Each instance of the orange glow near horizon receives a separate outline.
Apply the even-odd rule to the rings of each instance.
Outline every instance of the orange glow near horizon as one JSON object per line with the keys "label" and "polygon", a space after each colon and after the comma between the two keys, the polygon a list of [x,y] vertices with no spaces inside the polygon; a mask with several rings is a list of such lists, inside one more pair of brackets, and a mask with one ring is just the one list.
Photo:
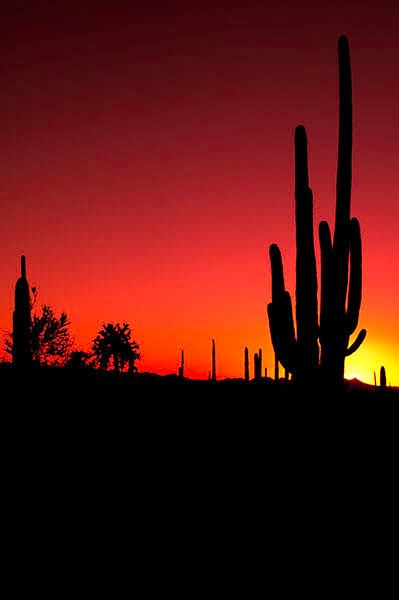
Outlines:
{"label": "orange glow near horizon", "polygon": [[398,169],[397,160],[399,79],[395,76],[399,60],[395,6],[386,9],[363,7],[361,24],[356,17],[358,6],[349,2],[341,13],[315,2],[300,10],[294,1],[274,10],[250,0],[242,6],[205,2],[195,7],[175,0],[139,7],[116,3],[111,8],[71,6],[66,10],[47,1],[21,15],[19,9],[10,8],[2,23],[4,44],[1,101],[2,175],[0,179],[2,260],[0,264],[0,329],[11,329],[14,287],[19,271],[19,255],[26,254],[29,283],[38,287],[38,304],[46,303],[69,314],[77,346],[86,351],[103,322],[129,321],[143,354],[138,371],[177,373],[182,348],[185,352],[185,374],[192,378],[206,379],[211,368],[211,347],[215,338],[218,379],[244,376],[244,347],[249,347],[251,376],[254,353],[263,348],[263,368],[274,378],[274,357],[265,307],[271,298],[268,246],[275,241],[282,251],[287,288],[295,304],[294,129],[301,122],[308,132],[310,183],[313,190],[315,245],[318,250],[317,226],[322,219],[334,222],[338,105],[336,45],[340,34],[347,34],[351,49],[354,113],[353,186],[351,215],[360,218],[363,250],[363,296],[358,327],[369,331],[360,349],[346,361],[346,376],[372,384],[384,364],[388,382],[399,387]]}

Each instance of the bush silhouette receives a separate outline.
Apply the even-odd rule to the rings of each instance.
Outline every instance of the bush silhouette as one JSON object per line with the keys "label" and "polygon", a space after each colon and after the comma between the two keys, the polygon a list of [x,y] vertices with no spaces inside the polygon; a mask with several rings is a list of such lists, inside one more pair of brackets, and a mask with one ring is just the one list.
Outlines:
{"label": "bush silhouette", "polygon": [[124,371],[126,365],[128,365],[128,371],[131,373],[138,371],[134,361],[140,360],[139,346],[136,341],[132,340],[132,333],[129,324],[124,322],[121,326],[118,322],[114,325],[113,323],[104,324],[93,341],[92,350],[95,361],[98,367],[105,370],[109,369],[112,363],[115,372],[119,372]]}

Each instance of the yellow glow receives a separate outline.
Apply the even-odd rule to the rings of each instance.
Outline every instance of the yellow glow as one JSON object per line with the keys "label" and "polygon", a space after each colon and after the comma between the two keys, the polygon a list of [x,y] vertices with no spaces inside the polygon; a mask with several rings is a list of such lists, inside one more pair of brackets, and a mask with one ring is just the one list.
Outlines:
{"label": "yellow glow", "polygon": [[391,347],[387,347],[387,342],[377,341],[372,346],[369,344],[362,347],[354,354],[346,359],[345,364],[345,377],[348,379],[356,378],[366,383],[374,385],[374,372],[376,373],[377,383],[379,386],[380,380],[380,370],[381,366],[385,367],[388,385],[399,386],[398,359],[397,361],[398,350]]}

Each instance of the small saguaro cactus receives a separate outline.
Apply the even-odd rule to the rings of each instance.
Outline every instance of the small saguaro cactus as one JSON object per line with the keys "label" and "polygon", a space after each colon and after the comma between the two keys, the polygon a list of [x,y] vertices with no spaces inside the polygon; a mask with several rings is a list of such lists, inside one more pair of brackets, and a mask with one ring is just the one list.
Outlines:
{"label": "small saguaro cactus", "polygon": [[31,302],[29,286],[26,276],[26,263],[25,256],[21,255],[21,275],[16,282],[15,291],[15,309],[13,313],[13,340],[12,355],[14,365],[20,368],[26,367],[32,362],[31,341]]}
{"label": "small saguaro cactus", "polygon": [[386,374],[385,367],[383,366],[381,366],[380,373],[380,388],[385,389],[386,389],[387,385],[386,380]]}
{"label": "small saguaro cactus", "polygon": [[258,353],[254,353],[254,379],[257,381],[259,377],[259,358]]}
{"label": "small saguaro cactus", "polygon": [[179,368],[179,377],[182,378],[184,377],[184,350],[182,350],[181,353],[181,364]]}
{"label": "small saguaro cactus", "polygon": [[254,374],[255,380],[260,380],[262,376],[262,349],[259,349],[258,353],[254,353]]}
{"label": "small saguaro cactus", "polygon": [[244,358],[244,375],[245,381],[249,381],[249,352],[247,347],[245,347]]}
{"label": "small saguaro cactus", "polygon": [[216,366],[215,345],[215,341],[213,338],[212,343],[212,381],[216,381]]}

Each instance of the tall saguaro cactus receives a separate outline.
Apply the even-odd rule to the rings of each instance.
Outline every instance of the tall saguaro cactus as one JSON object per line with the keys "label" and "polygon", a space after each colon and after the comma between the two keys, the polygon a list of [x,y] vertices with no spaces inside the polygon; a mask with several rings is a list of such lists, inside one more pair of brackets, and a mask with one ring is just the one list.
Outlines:
{"label": "tall saguaro cactus", "polygon": [[341,35],[338,44],[339,81],[339,129],[335,227],[333,243],[328,223],[320,222],[319,233],[321,262],[320,325],[318,321],[317,278],[313,228],[313,197],[309,183],[306,129],[301,125],[297,127],[295,133],[295,206],[296,230],[296,334],[294,324],[290,293],[285,290],[283,268],[280,250],[275,243],[270,246],[270,256],[272,275],[272,302],[267,306],[271,336],[276,356],[287,371],[292,373],[297,382],[310,381],[318,371],[326,382],[339,384],[343,382],[345,357],[354,352],[365,338],[366,331],[362,330],[353,344],[349,347],[349,337],[357,328],[361,299],[361,267],[362,261],[360,228],[358,220],[350,218],[352,167],[352,105],[350,60],[348,39]]}
{"label": "tall saguaro cactus", "polygon": [[15,308],[13,314],[13,340],[12,355],[14,365],[20,368],[26,368],[31,362],[32,358],[30,334],[31,326],[31,309],[29,285],[26,276],[26,263],[25,256],[21,256],[21,275],[16,282],[15,291]]}

